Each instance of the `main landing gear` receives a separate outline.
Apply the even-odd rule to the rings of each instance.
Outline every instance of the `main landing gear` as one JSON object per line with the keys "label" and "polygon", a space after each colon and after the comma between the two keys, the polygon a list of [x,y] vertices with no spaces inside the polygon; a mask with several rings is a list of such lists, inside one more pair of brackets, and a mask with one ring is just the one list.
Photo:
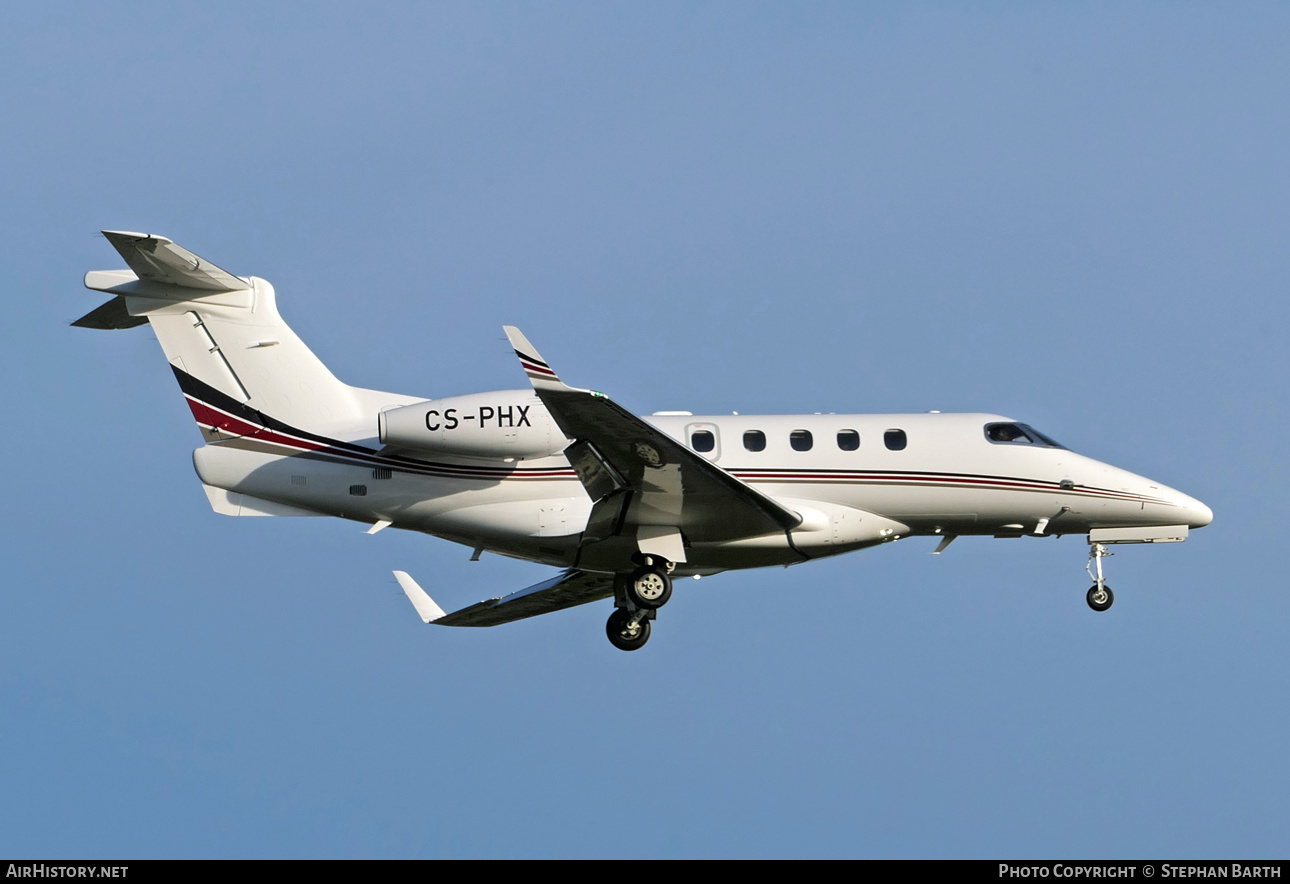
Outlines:
{"label": "main landing gear", "polygon": [[653,610],[662,607],[670,599],[672,592],[672,583],[668,572],[672,567],[669,562],[664,568],[650,564],[644,565],[628,576],[624,584],[625,595],[636,607]]}
{"label": "main landing gear", "polygon": [[651,620],[655,619],[658,609],[668,602],[672,594],[672,582],[670,576],[674,564],[653,556],[645,556],[637,569],[629,574],[619,576],[615,583],[615,610],[608,619],[606,630],[610,642],[619,650],[630,651],[640,648],[648,641],[651,631]]}
{"label": "main landing gear", "polygon": [[1110,588],[1104,580],[1102,559],[1114,555],[1107,550],[1106,544],[1092,542],[1090,556],[1086,569],[1091,577],[1096,581],[1088,591],[1086,598],[1087,603],[1093,611],[1102,612],[1108,610],[1114,602],[1114,596]]}
{"label": "main landing gear", "polygon": [[643,646],[649,639],[651,632],[650,616],[653,612],[640,611],[632,612],[622,608],[616,608],[609,618],[606,626],[606,630],[609,641],[617,648],[624,651],[633,651]]}

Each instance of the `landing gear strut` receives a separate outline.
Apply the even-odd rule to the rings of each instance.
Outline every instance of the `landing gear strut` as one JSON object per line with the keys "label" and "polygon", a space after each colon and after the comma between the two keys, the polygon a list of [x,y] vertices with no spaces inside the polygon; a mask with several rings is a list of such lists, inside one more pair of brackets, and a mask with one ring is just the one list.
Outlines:
{"label": "landing gear strut", "polygon": [[1092,543],[1089,561],[1085,568],[1089,574],[1096,582],[1088,591],[1086,598],[1087,603],[1092,610],[1100,612],[1108,610],[1114,602],[1114,595],[1104,579],[1102,559],[1112,555],[1107,549],[1106,545],[1101,543]]}
{"label": "landing gear strut", "polygon": [[644,556],[637,559],[641,566],[629,574],[619,576],[615,589],[615,610],[610,616],[605,630],[611,643],[620,650],[629,651],[642,647],[649,639],[652,621],[657,615],[657,609],[667,603],[672,594],[672,583],[669,573],[673,567],[672,563],[654,556]]}

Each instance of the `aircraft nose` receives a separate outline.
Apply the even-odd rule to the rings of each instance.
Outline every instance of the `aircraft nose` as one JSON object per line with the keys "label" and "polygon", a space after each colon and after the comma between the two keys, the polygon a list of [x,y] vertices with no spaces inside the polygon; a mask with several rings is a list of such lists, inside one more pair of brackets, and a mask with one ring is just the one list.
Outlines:
{"label": "aircraft nose", "polygon": [[1213,512],[1208,506],[1198,500],[1180,492],[1174,492],[1173,503],[1183,510],[1189,528],[1199,528],[1209,525],[1213,519]]}
{"label": "aircraft nose", "polygon": [[1188,507],[1188,523],[1190,528],[1197,528],[1209,525],[1213,519],[1213,513],[1210,507],[1195,499],[1190,499],[1190,504]]}

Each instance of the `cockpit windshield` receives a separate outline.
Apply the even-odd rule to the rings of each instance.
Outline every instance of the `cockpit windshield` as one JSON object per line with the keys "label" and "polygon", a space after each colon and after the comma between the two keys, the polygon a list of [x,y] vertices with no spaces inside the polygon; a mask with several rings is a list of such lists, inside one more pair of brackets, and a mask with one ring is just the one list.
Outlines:
{"label": "cockpit windshield", "polygon": [[990,442],[1000,444],[1025,444],[1051,448],[1065,449],[1063,445],[1025,424],[1001,422],[986,424],[984,428],[985,436]]}

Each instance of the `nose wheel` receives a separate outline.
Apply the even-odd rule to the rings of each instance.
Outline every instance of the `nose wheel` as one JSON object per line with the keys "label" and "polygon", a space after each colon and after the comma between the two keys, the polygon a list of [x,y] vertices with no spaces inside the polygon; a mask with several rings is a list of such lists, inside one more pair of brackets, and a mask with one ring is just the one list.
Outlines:
{"label": "nose wheel", "polygon": [[1114,601],[1114,596],[1110,587],[1104,583],[1100,586],[1095,584],[1088,591],[1086,598],[1087,603],[1092,610],[1100,612],[1108,610],[1112,605]]}
{"label": "nose wheel", "polygon": [[1114,603],[1114,596],[1110,588],[1105,582],[1102,562],[1103,558],[1113,555],[1107,548],[1105,544],[1094,542],[1091,546],[1090,556],[1086,569],[1095,582],[1086,595],[1086,602],[1092,610],[1099,612],[1107,611]]}

